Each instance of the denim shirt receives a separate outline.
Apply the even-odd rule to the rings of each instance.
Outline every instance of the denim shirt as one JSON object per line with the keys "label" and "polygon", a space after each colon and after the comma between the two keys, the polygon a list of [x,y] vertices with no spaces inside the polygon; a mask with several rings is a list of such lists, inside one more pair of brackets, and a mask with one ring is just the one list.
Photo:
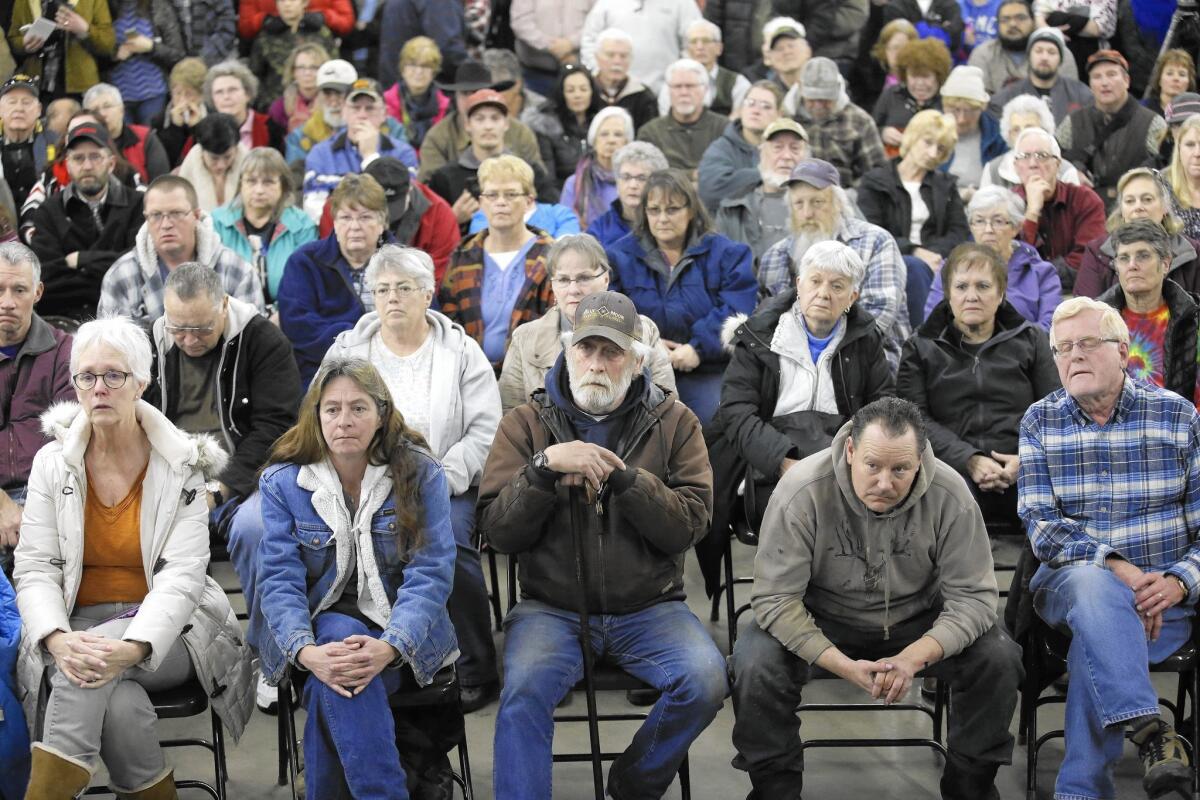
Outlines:
{"label": "denim shirt", "polygon": [[[273,682],[280,678],[287,661],[294,663],[300,648],[316,643],[311,620],[337,598],[326,598],[332,589],[346,581],[347,559],[338,559],[338,548],[354,547],[351,528],[334,530],[317,510],[323,495],[331,494],[323,487],[312,490],[301,487],[301,465],[288,463],[268,467],[260,481],[264,533],[259,552],[258,595],[268,634],[258,642],[263,673]],[[397,545],[393,490],[371,517],[370,536],[375,568],[367,579],[379,579],[391,604],[390,619],[379,638],[395,647],[422,685],[428,684],[441,666],[457,654],[457,642],[446,606],[452,584],[456,551],[450,522],[449,493],[441,465],[424,450],[416,452],[424,511],[423,546],[415,552],[401,553]],[[370,569],[369,559],[357,558],[358,569]]]}

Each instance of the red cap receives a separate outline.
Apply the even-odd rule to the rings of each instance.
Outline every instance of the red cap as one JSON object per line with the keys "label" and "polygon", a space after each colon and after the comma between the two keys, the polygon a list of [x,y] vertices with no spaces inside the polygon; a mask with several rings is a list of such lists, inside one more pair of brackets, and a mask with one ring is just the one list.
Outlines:
{"label": "red cap", "polygon": [[1089,56],[1086,63],[1086,70],[1089,74],[1093,66],[1102,63],[1111,63],[1120,66],[1128,73],[1129,71],[1129,64],[1125,57],[1119,52],[1113,49],[1101,49]]}
{"label": "red cap", "polygon": [[466,105],[466,114],[468,117],[477,109],[486,105],[491,105],[499,108],[506,114],[510,113],[508,107],[503,97],[498,91],[491,89],[481,89],[473,93],[467,98]]}

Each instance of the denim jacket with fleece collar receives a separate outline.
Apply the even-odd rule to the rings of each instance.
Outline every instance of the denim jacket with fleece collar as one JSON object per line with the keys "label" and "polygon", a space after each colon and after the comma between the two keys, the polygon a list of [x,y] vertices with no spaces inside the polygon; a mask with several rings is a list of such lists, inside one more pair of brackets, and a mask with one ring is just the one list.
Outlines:
{"label": "denim jacket with fleece collar", "polygon": [[328,461],[307,465],[288,463],[268,467],[260,481],[264,535],[260,548],[259,595],[269,634],[258,642],[263,674],[273,683],[304,646],[316,643],[311,620],[338,601],[356,563],[374,597],[386,596],[388,621],[379,638],[395,648],[423,686],[429,684],[438,669],[458,657],[457,641],[446,607],[452,583],[456,553],[449,515],[449,495],[442,466],[426,451],[410,446],[420,477],[424,546],[413,552],[399,552],[394,498],[387,466],[369,466],[362,485],[363,493],[358,511],[352,519],[344,503],[341,485]]}

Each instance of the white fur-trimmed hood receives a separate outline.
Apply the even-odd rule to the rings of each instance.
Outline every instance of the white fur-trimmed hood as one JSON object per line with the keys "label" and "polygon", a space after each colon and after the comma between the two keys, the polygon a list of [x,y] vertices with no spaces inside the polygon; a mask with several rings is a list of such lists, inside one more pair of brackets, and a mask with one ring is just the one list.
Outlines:
{"label": "white fur-trimmed hood", "polygon": [[[215,479],[225,467],[229,457],[215,438],[207,434],[189,434],[177,428],[158,410],[144,401],[138,400],[136,414],[154,450],[175,470],[194,469],[200,470],[207,480]],[[45,435],[54,439],[62,445],[64,459],[76,466],[80,466],[90,438],[91,428],[80,404],[74,401],[61,401],[50,406],[40,417],[42,430]]]}
{"label": "white fur-trimmed hood", "polygon": [[720,338],[724,350],[728,353],[732,353],[734,348],[734,337],[738,328],[749,319],[748,315],[741,313],[735,313],[723,321],[721,328]]}

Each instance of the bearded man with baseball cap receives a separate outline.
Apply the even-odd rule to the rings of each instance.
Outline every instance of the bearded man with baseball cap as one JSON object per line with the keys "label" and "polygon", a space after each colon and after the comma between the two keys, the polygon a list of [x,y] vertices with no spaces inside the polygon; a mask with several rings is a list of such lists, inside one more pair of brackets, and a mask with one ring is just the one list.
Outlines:
{"label": "bearded man with baseball cap", "polygon": [[1117,182],[1126,171],[1141,166],[1155,167],[1160,145],[1167,131],[1167,121],[1142,105],[1130,92],[1129,62],[1116,50],[1100,49],[1087,59],[1088,83],[1094,97],[1094,105],[1075,111],[1059,124],[1055,134],[1065,158],[1086,174],[1110,213],[1117,203]]}
{"label": "bearded man with baseball cap", "polygon": [[607,291],[586,296],[577,306],[573,332],[564,336],[564,349],[547,375],[545,387],[504,417],[484,469],[479,492],[479,527],[495,550],[516,556],[522,599],[508,614],[504,644],[504,680],[495,732],[494,789],[497,800],[549,800],[551,793],[553,710],[581,674],[580,629],[587,623],[593,658],[613,664],[662,692],[645,723],[609,771],[607,792],[613,798],[663,796],[692,743],[716,716],[729,689],[723,659],[706,629],[684,604],[683,555],[707,531],[712,507],[712,474],[698,419],[676,397],[655,385],[644,367],[649,348],[641,341],[637,310],[625,295]]}
{"label": "bearded man with baseball cap", "polygon": [[31,247],[40,260],[45,293],[39,307],[40,313],[67,316],[81,320],[95,315],[103,277],[115,260],[134,247],[137,234],[143,222],[143,193],[127,187],[112,174],[115,162],[109,130],[102,122],[86,121],[78,123],[67,132],[65,162],[70,181],[64,188],[45,199],[33,214]]}

